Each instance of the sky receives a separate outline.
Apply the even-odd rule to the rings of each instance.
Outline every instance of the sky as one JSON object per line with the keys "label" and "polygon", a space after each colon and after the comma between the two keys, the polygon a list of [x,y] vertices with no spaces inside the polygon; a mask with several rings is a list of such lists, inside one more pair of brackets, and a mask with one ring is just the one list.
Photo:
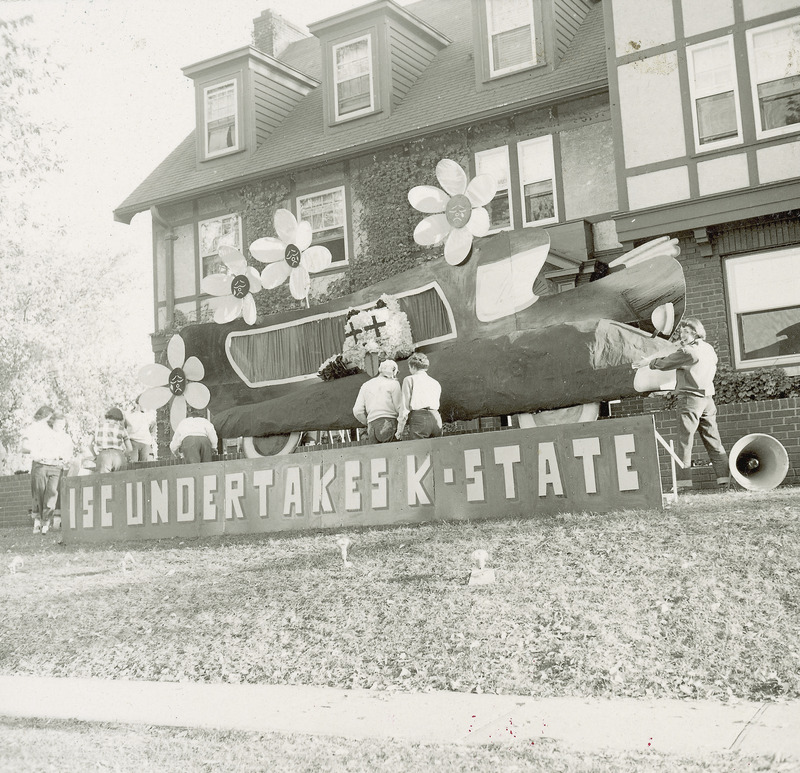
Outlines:
{"label": "sky", "polygon": [[[90,239],[97,248],[129,249],[150,276],[152,256],[149,213],[138,214],[129,225],[113,222],[113,211],[136,187],[194,128],[193,82],[182,74],[182,67],[251,43],[252,20],[268,7],[295,23],[306,25],[362,4],[367,0],[157,0],[0,0],[0,18],[34,17],[30,30],[39,46],[50,49],[53,60],[63,67],[58,83],[38,96],[32,106],[38,117],[59,124],[58,148],[63,160],[63,172],[33,194],[36,204],[66,223],[66,240],[79,243]],[[152,328],[151,296],[142,324]]]}

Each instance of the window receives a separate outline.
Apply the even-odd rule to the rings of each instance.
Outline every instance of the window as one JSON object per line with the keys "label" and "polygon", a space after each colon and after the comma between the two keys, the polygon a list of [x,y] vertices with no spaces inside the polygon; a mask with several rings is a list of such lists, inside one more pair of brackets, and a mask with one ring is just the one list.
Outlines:
{"label": "window", "polygon": [[690,91],[693,108],[692,114],[696,146],[698,151],[722,147],[740,142],[742,135],[735,62],[732,37],[728,36],[686,48],[687,56]]}
{"label": "window", "polygon": [[509,151],[507,145],[493,149],[475,153],[476,174],[488,174],[495,178],[497,185],[497,191],[493,199],[486,207],[490,216],[490,233],[506,230],[513,229],[513,216],[510,193],[510,174]]}
{"label": "window", "polygon": [[747,31],[747,38],[753,93],[757,138],[764,138],[783,134],[800,129],[800,16],[794,18]]}
{"label": "window", "polygon": [[789,248],[727,259],[725,264],[735,361],[737,366],[751,367],[779,365],[800,362],[800,282],[796,281],[800,273],[800,248]]}
{"label": "window", "polygon": [[558,221],[558,212],[556,192],[556,183],[552,136],[548,135],[518,143],[520,185],[524,226],[549,224]]}
{"label": "window", "polygon": [[238,150],[237,104],[236,81],[231,81],[204,89],[205,143],[205,157],[211,157],[233,151]]}
{"label": "window", "polygon": [[369,35],[361,38],[333,47],[334,69],[335,119],[350,118],[371,112],[374,108],[371,43]]}
{"label": "window", "polygon": [[200,257],[202,264],[202,276],[204,277],[212,273],[225,273],[227,268],[218,257],[219,247],[224,244],[241,250],[242,239],[241,226],[241,220],[238,214],[232,214],[202,221],[198,224],[200,252]]}
{"label": "window", "polygon": [[490,77],[501,75],[535,65],[537,61],[535,46],[536,41],[533,8],[533,0],[486,0],[486,11]]}
{"label": "window", "polygon": [[334,263],[346,263],[347,259],[345,197],[344,188],[340,187],[297,198],[298,220],[305,220],[311,222],[312,232],[312,244],[324,245],[330,250]]}

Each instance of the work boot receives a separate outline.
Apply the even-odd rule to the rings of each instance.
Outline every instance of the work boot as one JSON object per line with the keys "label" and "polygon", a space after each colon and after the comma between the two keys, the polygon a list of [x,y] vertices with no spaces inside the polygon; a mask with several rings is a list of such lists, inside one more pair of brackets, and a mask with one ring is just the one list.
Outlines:
{"label": "work boot", "polygon": [[42,534],[46,534],[49,530],[52,523],[48,520],[42,524],[41,531]]}
{"label": "work boot", "polygon": [[39,518],[35,518],[34,522],[33,531],[34,535],[42,532],[42,523],[40,519]]}

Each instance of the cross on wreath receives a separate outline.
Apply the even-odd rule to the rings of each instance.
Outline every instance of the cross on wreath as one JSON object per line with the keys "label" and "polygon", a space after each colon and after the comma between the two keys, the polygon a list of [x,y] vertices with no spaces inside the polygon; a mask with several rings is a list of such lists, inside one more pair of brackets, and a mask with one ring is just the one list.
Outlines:
{"label": "cross on wreath", "polygon": [[375,331],[376,339],[380,339],[380,335],[379,328],[385,326],[386,326],[387,322],[378,322],[375,316],[371,315],[373,323],[372,325],[365,325],[364,332],[371,330]]}
{"label": "cross on wreath", "polygon": [[355,328],[352,322],[349,322],[350,330],[345,333],[345,338],[352,336],[354,339],[354,343],[358,343],[358,334],[364,332],[362,329]]}

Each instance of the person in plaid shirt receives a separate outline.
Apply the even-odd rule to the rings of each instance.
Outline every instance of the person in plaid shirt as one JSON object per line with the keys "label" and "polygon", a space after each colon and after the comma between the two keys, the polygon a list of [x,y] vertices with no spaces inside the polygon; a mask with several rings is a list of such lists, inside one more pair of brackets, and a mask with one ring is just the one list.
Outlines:
{"label": "person in plaid shirt", "polygon": [[126,455],[132,447],[124,422],[124,416],[121,410],[115,407],[108,410],[104,420],[100,422],[95,432],[93,444],[96,457],[96,472],[100,473],[121,470],[126,467]]}

